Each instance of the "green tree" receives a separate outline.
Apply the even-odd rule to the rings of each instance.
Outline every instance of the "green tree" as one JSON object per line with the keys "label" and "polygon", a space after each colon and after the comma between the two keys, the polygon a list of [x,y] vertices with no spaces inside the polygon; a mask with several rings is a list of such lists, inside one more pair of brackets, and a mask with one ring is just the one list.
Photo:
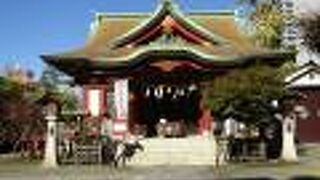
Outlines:
{"label": "green tree", "polygon": [[303,17],[300,21],[302,32],[302,37],[305,45],[312,51],[316,53],[320,53],[320,13],[316,14],[311,14],[313,15]]}
{"label": "green tree", "polygon": [[[77,109],[77,98],[68,87],[62,89],[58,86],[61,84],[58,80],[60,76],[59,72],[50,71],[45,73],[44,77],[42,77],[41,83],[35,81],[25,82],[17,81],[16,76],[12,77],[9,75],[0,78],[0,130],[0,151],[10,151],[18,147],[22,142],[29,141],[29,142],[36,141],[44,137],[46,127],[42,112],[42,108],[38,101],[40,99],[48,92],[55,94],[57,98],[62,104],[62,109],[66,111],[71,111]],[[25,74],[16,74],[22,76]]]}
{"label": "green tree", "polygon": [[281,40],[282,30],[284,25],[283,20],[283,16],[278,7],[270,3],[262,3],[264,4],[260,4],[252,14],[251,18],[254,25],[254,27],[255,31],[253,36],[257,43],[260,45],[275,49],[275,48],[279,48],[281,44]]}
{"label": "green tree", "polygon": [[262,3],[271,3],[275,5],[279,5],[279,4],[281,0],[238,0],[238,3],[241,4],[247,4],[251,6],[255,6],[254,7]]}
{"label": "green tree", "polygon": [[285,99],[292,94],[285,88],[285,84],[283,80],[285,75],[282,68],[277,69],[272,67],[260,65],[255,65],[255,66],[244,69],[235,70],[224,76],[218,77],[214,80],[206,90],[204,94],[207,106],[212,109],[214,116],[221,120],[223,120],[231,116],[235,117],[238,120],[248,124],[258,125],[262,120],[273,119],[275,112],[279,110],[274,108],[272,105],[272,101]]}
{"label": "green tree", "polygon": [[78,101],[77,97],[72,90],[72,88],[67,83],[62,80],[67,78],[68,77],[53,67],[49,66],[47,66],[43,72],[40,81],[41,84],[47,92],[48,92],[55,95],[57,99],[61,102],[62,107],[61,108],[62,111],[73,111],[78,109]]}
{"label": "green tree", "polygon": [[40,82],[44,88],[48,91],[57,91],[58,87],[59,83],[60,85],[61,83],[60,79],[62,75],[63,76],[58,70],[51,66],[46,66],[40,78]]}
{"label": "green tree", "polygon": [[41,112],[41,107],[36,104],[37,98],[41,92],[40,88],[37,86],[30,88],[28,84],[20,84],[5,77],[0,77],[0,115],[1,113],[0,122],[0,145],[5,147],[0,148],[6,152],[12,150],[19,145],[21,141],[27,139],[31,140],[37,136],[39,137],[44,133],[45,127]]}
{"label": "green tree", "polygon": [[250,29],[254,30],[251,35],[253,39],[258,45],[263,46],[274,49],[279,48],[281,44],[281,39],[282,33],[284,26],[284,21],[283,23],[284,18],[285,18],[280,9],[280,0],[239,0],[239,4],[245,4],[249,5],[250,12],[248,17],[251,25]]}

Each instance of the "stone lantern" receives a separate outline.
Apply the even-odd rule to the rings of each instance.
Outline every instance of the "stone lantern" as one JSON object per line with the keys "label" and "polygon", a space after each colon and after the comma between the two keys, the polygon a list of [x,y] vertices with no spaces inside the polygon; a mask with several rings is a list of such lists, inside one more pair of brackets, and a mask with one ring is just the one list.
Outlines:
{"label": "stone lantern", "polygon": [[296,149],[295,140],[295,136],[297,119],[307,119],[309,115],[305,108],[305,107],[297,105],[294,108],[292,113],[285,117],[284,116],[283,123],[283,128],[282,132],[283,140],[281,157],[283,161],[290,162],[298,162],[297,147]]}
{"label": "stone lantern", "polygon": [[59,104],[57,100],[53,97],[49,95],[45,95],[41,100],[41,103],[43,106],[44,119],[47,123],[46,141],[45,148],[45,152],[44,157],[43,166],[47,168],[53,168],[58,166],[57,157],[57,122],[59,110]]}
{"label": "stone lantern", "polygon": [[297,162],[298,160],[297,152],[294,137],[295,139],[296,123],[296,116],[295,114],[291,114],[289,115],[284,117],[282,124],[282,139],[283,137],[282,143],[282,147],[281,158],[283,161],[290,162]]}

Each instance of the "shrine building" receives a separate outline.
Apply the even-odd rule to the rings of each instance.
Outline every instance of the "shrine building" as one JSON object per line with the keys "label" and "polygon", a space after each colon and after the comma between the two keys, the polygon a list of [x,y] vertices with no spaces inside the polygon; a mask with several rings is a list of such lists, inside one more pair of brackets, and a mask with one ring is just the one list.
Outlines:
{"label": "shrine building", "polygon": [[73,78],[75,83],[83,87],[83,107],[88,116],[87,121],[100,122],[107,118],[113,120],[113,136],[121,138],[128,132],[136,132],[139,127],[146,127],[147,136],[157,136],[156,125],[162,120],[170,122],[180,121],[187,126],[190,132],[197,134],[206,134],[210,132],[212,122],[214,118],[208,109],[203,105],[201,93],[205,86],[217,76],[221,76],[234,69],[247,67],[258,62],[272,66],[280,66],[287,57],[287,53],[272,51],[264,48],[258,47],[250,41],[238,26],[233,11],[196,12],[190,13],[181,11],[176,3],[169,0],[164,0],[159,3],[155,12],[151,13],[125,13],[119,14],[97,13],[92,23],[87,41],[82,47],[56,54],[48,54],[40,56],[46,63],[55,67]]}

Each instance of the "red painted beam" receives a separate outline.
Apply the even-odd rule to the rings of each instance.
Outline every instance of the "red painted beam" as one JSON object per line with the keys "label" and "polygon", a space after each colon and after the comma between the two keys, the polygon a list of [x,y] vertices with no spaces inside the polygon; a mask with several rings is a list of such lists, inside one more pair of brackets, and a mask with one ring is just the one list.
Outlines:
{"label": "red painted beam", "polygon": [[179,33],[182,37],[188,40],[199,44],[203,44],[206,42],[207,42],[204,37],[202,37],[195,33],[191,31],[178,22],[173,18],[169,16],[166,16],[159,24],[154,27],[149,28],[149,31],[147,32],[142,32],[139,34],[144,34],[140,36],[135,38],[130,42],[125,45],[125,46],[129,46],[128,47],[136,45],[146,41],[155,36],[156,36],[157,33],[163,33],[164,29],[168,29],[172,31],[171,33],[173,33],[175,31]]}
{"label": "red painted beam", "polygon": [[130,43],[129,44],[133,46],[140,43],[145,41],[152,37],[162,29],[163,28],[159,25],[157,26],[149,31],[150,32],[146,32],[146,34],[134,40]]}
{"label": "red painted beam", "polygon": [[200,37],[194,33],[192,32],[191,32],[180,24],[175,21],[174,26],[173,24],[173,28],[182,34],[182,36],[192,41],[197,43],[202,44],[205,42],[207,42],[201,37]]}

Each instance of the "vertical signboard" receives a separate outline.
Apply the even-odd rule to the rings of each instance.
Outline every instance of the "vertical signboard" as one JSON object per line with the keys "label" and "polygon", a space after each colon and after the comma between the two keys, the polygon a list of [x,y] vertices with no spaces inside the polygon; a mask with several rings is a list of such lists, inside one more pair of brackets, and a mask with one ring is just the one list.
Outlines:
{"label": "vertical signboard", "polygon": [[116,120],[115,118],[113,129],[115,138],[124,138],[125,134],[127,131],[127,122],[129,114],[129,88],[128,79],[119,79],[121,80],[116,80],[114,86],[114,93],[116,113]]}

